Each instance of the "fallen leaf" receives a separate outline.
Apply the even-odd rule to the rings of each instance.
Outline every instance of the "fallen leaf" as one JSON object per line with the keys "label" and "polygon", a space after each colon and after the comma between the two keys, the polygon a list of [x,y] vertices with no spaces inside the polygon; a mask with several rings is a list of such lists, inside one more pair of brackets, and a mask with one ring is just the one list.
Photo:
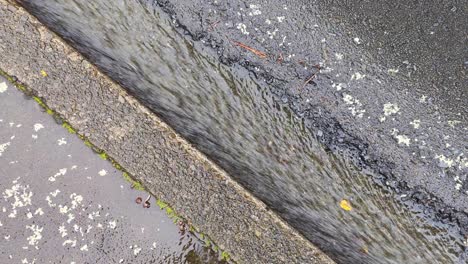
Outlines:
{"label": "fallen leaf", "polygon": [[47,77],[48,75],[46,71],[45,70],[41,70],[41,72],[40,72],[43,77]]}
{"label": "fallen leaf", "polygon": [[352,209],[352,207],[348,200],[343,199],[342,201],[341,199],[340,206],[341,208],[346,211],[351,211]]}
{"label": "fallen leaf", "polygon": [[368,254],[369,252],[368,247],[365,245],[364,244],[361,248],[361,252],[365,254]]}

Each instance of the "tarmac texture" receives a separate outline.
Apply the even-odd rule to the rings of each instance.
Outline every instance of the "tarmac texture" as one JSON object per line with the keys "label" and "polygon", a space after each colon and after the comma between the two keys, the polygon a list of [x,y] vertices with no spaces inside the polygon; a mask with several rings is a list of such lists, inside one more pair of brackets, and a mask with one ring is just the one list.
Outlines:
{"label": "tarmac texture", "polygon": [[199,44],[199,50],[214,50],[222,62],[232,66],[241,65],[247,69],[276,94],[278,102],[288,105],[297,116],[303,118],[310,130],[330,150],[353,159],[357,166],[377,173],[376,181],[391,188],[398,194],[406,195],[404,201],[425,207],[425,214],[438,221],[455,224],[463,235],[468,236],[468,159],[467,155],[468,129],[468,61],[467,37],[468,31],[468,6],[465,1],[433,1],[416,3],[405,1],[279,1],[272,0],[250,1],[235,0],[231,1],[173,1],[141,1],[162,9],[169,14],[180,31]]}

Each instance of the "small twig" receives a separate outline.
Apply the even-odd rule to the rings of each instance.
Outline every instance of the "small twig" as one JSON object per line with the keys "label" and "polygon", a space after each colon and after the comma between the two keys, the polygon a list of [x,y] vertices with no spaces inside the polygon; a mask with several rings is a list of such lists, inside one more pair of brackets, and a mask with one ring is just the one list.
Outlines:
{"label": "small twig", "polygon": [[209,27],[208,31],[210,31],[214,30],[217,25],[220,21],[219,20],[212,23],[209,24]]}
{"label": "small twig", "polygon": [[320,64],[316,64],[311,67],[318,69],[319,71],[323,68],[322,67]]}
{"label": "small twig", "polygon": [[311,67],[318,69],[317,70],[316,72],[312,74],[312,76],[307,79],[304,83],[302,87],[302,91],[306,86],[306,85],[310,83],[315,77],[316,79],[316,74],[321,72],[322,66],[320,64],[316,64]]}
{"label": "small twig", "polygon": [[235,45],[247,50],[253,53],[262,59],[267,57],[267,53],[266,55],[265,53],[248,46],[240,42],[234,41],[233,41]]}
{"label": "small twig", "polygon": [[316,73],[314,73],[311,77],[306,80],[303,85],[301,90],[303,90],[306,86],[308,84],[316,77]]}

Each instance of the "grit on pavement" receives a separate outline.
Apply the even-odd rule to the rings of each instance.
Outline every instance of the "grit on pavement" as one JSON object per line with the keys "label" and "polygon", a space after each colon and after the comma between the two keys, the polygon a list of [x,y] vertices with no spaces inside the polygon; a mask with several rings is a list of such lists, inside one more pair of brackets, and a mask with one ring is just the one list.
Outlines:
{"label": "grit on pavement", "polygon": [[[122,172],[118,170],[108,161],[104,160],[75,135],[71,134],[61,126],[34,101],[27,97],[2,77],[0,79],[0,263],[167,263],[182,263],[186,260],[200,260],[200,256],[209,251],[189,232],[181,233],[178,226],[156,205],[154,197],[150,199],[150,207],[144,209],[142,205],[149,195],[143,191],[135,190],[122,176]],[[202,262],[215,261],[215,257],[210,258],[207,253]],[[135,198],[142,197],[143,203],[137,205]]]}

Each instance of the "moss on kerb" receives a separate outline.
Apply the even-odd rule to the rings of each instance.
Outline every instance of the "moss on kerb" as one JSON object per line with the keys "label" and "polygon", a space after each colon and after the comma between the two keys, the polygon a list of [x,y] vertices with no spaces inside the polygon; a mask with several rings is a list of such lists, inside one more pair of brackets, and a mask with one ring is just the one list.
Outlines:
{"label": "moss on kerb", "polygon": [[108,159],[108,157],[106,153],[104,152],[102,152],[98,154],[101,159],[106,160]]}
{"label": "moss on kerb", "polygon": [[183,220],[183,218],[176,214],[174,210],[166,203],[163,201],[159,199],[157,199],[157,204],[161,210],[165,210],[167,215],[172,219],[175,223],[180,220]]}
{"label": "moss on kerb", "polygon": [[229,253],[228,253],[225,251],[224,250],[221,254],[221,258],[224,260],[228,261],[230,260],[230,256]]}
{"label": "moss on kerb", "polygon": [[139,181],[135,180],[130,176],[128,172],[124,171],[121,166],[116,163],[112,163],[116,169],[120,170],[122,171],[122,175],[125,180],[131,184],[133,189],[142,191],[146,191],[145,189]]}
{"label": "moss on kerb", "polygon": [[[70,134],[76,134],[76,131],[69,123],[65,122],[62,125],[63,127],[67,129]],[[81,137],[80,138],[81,140]]]}
{"label": "moss on kerb", "polygon": [[[45,102],[30,89],[13,77],[4,71],[0,69],[0,74],[4,77],[18,89],[25,94],[32,97],[36,103],[44,109],[46,113],[54,117],[55,119],[60,121],[62,126],[71,134],[75,134],[83,141],[86,146],[90,148],[98,154],[101,159],[110,161],[114,168],[122,172],[123,178],[132,185],[132,188],[136,190],[150,192],[144,188],[142,184],[128,173],[116,160],[109,156],[106,152],[95,145],[86,137],[83,135],[78,133],[76,129],[69,123],[62,118],[61,115],[49,108]],[[176,213],[176,211],[165,202],[160,199],[157,199],[157,204],[161,210],[165,210],[166,214],[176,223],[182,221],[188,225],[190,232],[204,242],[205,247],[209,247],[213,250],[218,253],[222,261],[228,261],[232,263],[235,263],[226,251],[221,251],[219,248],[209,237],[187,221],[181,216]]]}
{"label": "moss on kerb", "polygon": [[26,92],[27,94],[27,90],[25,86],[17,81],[13,76],[11,76],[5,72],[1,69],[0,70],[0,75],[1,75],[6,78],[9,82],[14,84],[17,88],[23,92]]}
{"label": "moss on kerb", "polygon": [[89,147],[92,147],[92,145],[90,141],[86,139],[82,138],[84,140],[84,144]]}

